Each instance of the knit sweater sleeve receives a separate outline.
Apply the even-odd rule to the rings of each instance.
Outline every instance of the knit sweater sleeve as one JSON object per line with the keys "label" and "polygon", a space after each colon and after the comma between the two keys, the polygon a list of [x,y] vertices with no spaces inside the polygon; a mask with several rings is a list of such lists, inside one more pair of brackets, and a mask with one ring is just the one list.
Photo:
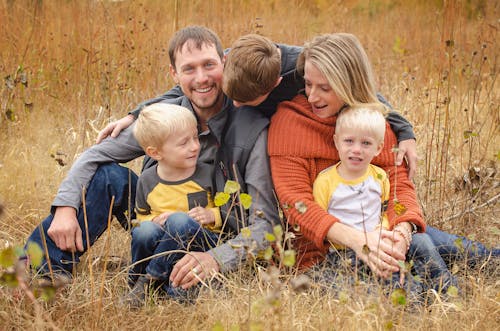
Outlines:
{"label": "knit sweater sleeve", "polygon": [[289,224],[299,231],[309,240],[315,243],[318,248],[322,249],[329,244],[325,241],[329,228],[336,222],[340,220],[329,214],[314,201],[312,186],[309,175],[311,171],[307,161],[301,158],[286,156],[273,156],[270,158],[271,164],[271,169],[276,192],[282,208]]}
{"label": "knit sweater sleeve", "polygon": [[403,222],[411,222],[415,224],[421,232],[425,232],[425,223],[420,206],[419,206],[414,185],[408,178],[408,171],[406,165],[395,166],[395,154],[392,149],[397,145],[397,140],[395,134],[387,123],[383,150],[377,157],[372,160],[372,163],[384,169],[389,178],[390,186],[390,193],[387,213],[389,220],[389,228],[392,229],[397,224]]}

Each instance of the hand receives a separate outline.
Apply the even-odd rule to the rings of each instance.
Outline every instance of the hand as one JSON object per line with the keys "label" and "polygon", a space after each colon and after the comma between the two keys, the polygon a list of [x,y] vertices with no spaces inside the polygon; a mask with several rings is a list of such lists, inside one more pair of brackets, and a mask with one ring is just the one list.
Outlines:
{"label": "hand", "polygon": [[82,231],[79,225],[76,215],[76,211],[73,207],[65,206],[61,206],[56,208],[52,223],[51,224],[47,231],[48,236],[54,241],[57,247],[64,251],[74,252],[77,250],[81,252],[84,251],[82,235]]}
{"label": "hand", "polygon": [[109,136],[113,137],[114,138],[118,136],[120,132],[127,128],[128,127],[133,123],[135,119],[133,115],[129,114],[119,120],[109,123],[104,129],[99,132],[96,141],[97,145],[98,144],[102,141]]}
{"label": "hand", "polygon": [[356,252],[357,256],[367,264],[375,275],[384,278],[389,278],[393,272],[395,272],[399,270],[398,260],[404,259],[405,255],[399,251],[392,249],[394,245],[392,241],[393,235],[392,231],[382,230],[376,230],[371,232],[366,233],[367,242],[365,244],[368,248],[368,254],[366,253],[366,249],[362,249],[364,245],[353,247],[352,248]]}
{"label": "hand", "polygon": [[201,225],[214,224],[215,222],[215,216],[211,210],[201,207],[196,207],[190,210],[189,209],[188,215]]}
{"label": "hand", "polygon": [[[393,250],[399,252],[397,253],[402,254],[406,256],[406,254],[409,248],[406,240],[401,233],[397,231],[395,233],[393,230],[393,238],[392,240]],[[405,270],[401,270],[401,267],[400,270],[400,284],[403,285],[405,280]],[[399,261],[405,263],[405,259],[401,260]]]}
{"label": "hand", "polygon": [[219,271],[219,265],[211,255],[205,252],[189,252],[176,263],[171,273],[170,280],[173,287],[181,286],[183,289],[187,289],[195,285],[209,276]]}
{"label": "hand", "polygon": [[163,213],[153,218],[152,221],[157,224],[162,225],[166,222],[168,218],[172,213],[173,212],[163,212]]}
{"label": "hand", "polygon": [[406,157],[409,169],[408,176],[411,181],[416,173],[418,157],[417,153],[416,144],[416,139],[407,139],[399,142],[398,147],[398,152],[396,158],[396,165],[401,165],[405,155]]}

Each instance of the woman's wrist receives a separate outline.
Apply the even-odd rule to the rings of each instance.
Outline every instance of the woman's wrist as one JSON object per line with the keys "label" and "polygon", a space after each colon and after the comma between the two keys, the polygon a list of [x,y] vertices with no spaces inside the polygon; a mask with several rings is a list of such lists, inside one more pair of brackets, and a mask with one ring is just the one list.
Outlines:
{"label": "woman's wrist", "polygon": [[412,234],[413,228],[410,222],[403,222],[398,224],[393,228],[393,232],[398,233],[403,237],[407,245],[408,250],[410,246],[412,241]]}

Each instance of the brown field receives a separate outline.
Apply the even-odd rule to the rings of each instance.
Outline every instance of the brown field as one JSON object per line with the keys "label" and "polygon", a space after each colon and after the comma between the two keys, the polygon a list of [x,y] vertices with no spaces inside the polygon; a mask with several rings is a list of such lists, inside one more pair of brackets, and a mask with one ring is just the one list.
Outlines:
{"label": "brown field", "polygon": [[[499,181],[500,141],[499,46],[497,42],[500,26],[500,6],[497,1],[479,0],[440,1],[436,0],[305,1],[293,0],[122,1],[0,0],[0,73],[3,80],[0,89],[0,201],[4,205],[0,218],[0,248],[22,244],[34,227],[46,216],[58,186],[76,157],[94,142],[98,131],[112,120],[122,117],[139,102],[162,93],[173,85],[168,76],[167,44],[174,31],[189,24],[206,25],[218,33],[225,47],[241,34],[257,32],[283,43],[300,45],[320,33],[345,31],[357,34],[371,58],[381,93],[414,124],[420,156],[416,184],[421,204],[429,224],[498,246],[500,234]],[[164,300],[139,311],[129,311],[116,305],[117,299],[127,290],[125,266],[111,262],[129,259],[129,235],[115,224],[82,262],[72,285],[58,292],[52,301],[31,300],[24,289],[0,287],[0,330],[161,330],[492,330],[500,328],[500,282],[498,268],[483,265],[471,270],[460,264],[454,266],[464,290],[462,297],[446,302],[438,299],[428,306],[394,306],[382,296],[375,298],[348,292],[341,296],[322,293],[315,288],[298,295],[285,287],[275,290],[261,277],[251,277],[245,269],[227,276],[225,291],[206,291],[193,306]],[[272,304],[266,299],[277,291],[278,299]],[[137,161],[129,165],[137,170]]]}

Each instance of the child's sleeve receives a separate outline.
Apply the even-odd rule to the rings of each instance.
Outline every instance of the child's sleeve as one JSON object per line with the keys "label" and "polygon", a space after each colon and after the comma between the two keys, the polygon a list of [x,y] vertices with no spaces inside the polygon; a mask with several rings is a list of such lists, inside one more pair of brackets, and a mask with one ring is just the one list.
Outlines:
{"label": "child's sleeve", "polygon": [[140,176],[137,184],[135,205],[136,219],[141,222],[148,220],[151,220],[151,208],[147,202],[147,196],[148,192],[145,192],[144,184]]}
{"label": "child's sleeve", "polygon": [[320,174],[315,181],[313,185],[313,196],[315,201],[322,209],[327,210],[330,196],[327,177]]}
{"label": "child's sleeve", "polygon": [[221,229],[222,225],[222,219],[220,211],[221,210],[217,207],[213,207],[211,208],[206,208],[209,210],[214,214],[214,218],[215,220],[214,224],[207,226],[208,229],[212,231],[217,231]]}

